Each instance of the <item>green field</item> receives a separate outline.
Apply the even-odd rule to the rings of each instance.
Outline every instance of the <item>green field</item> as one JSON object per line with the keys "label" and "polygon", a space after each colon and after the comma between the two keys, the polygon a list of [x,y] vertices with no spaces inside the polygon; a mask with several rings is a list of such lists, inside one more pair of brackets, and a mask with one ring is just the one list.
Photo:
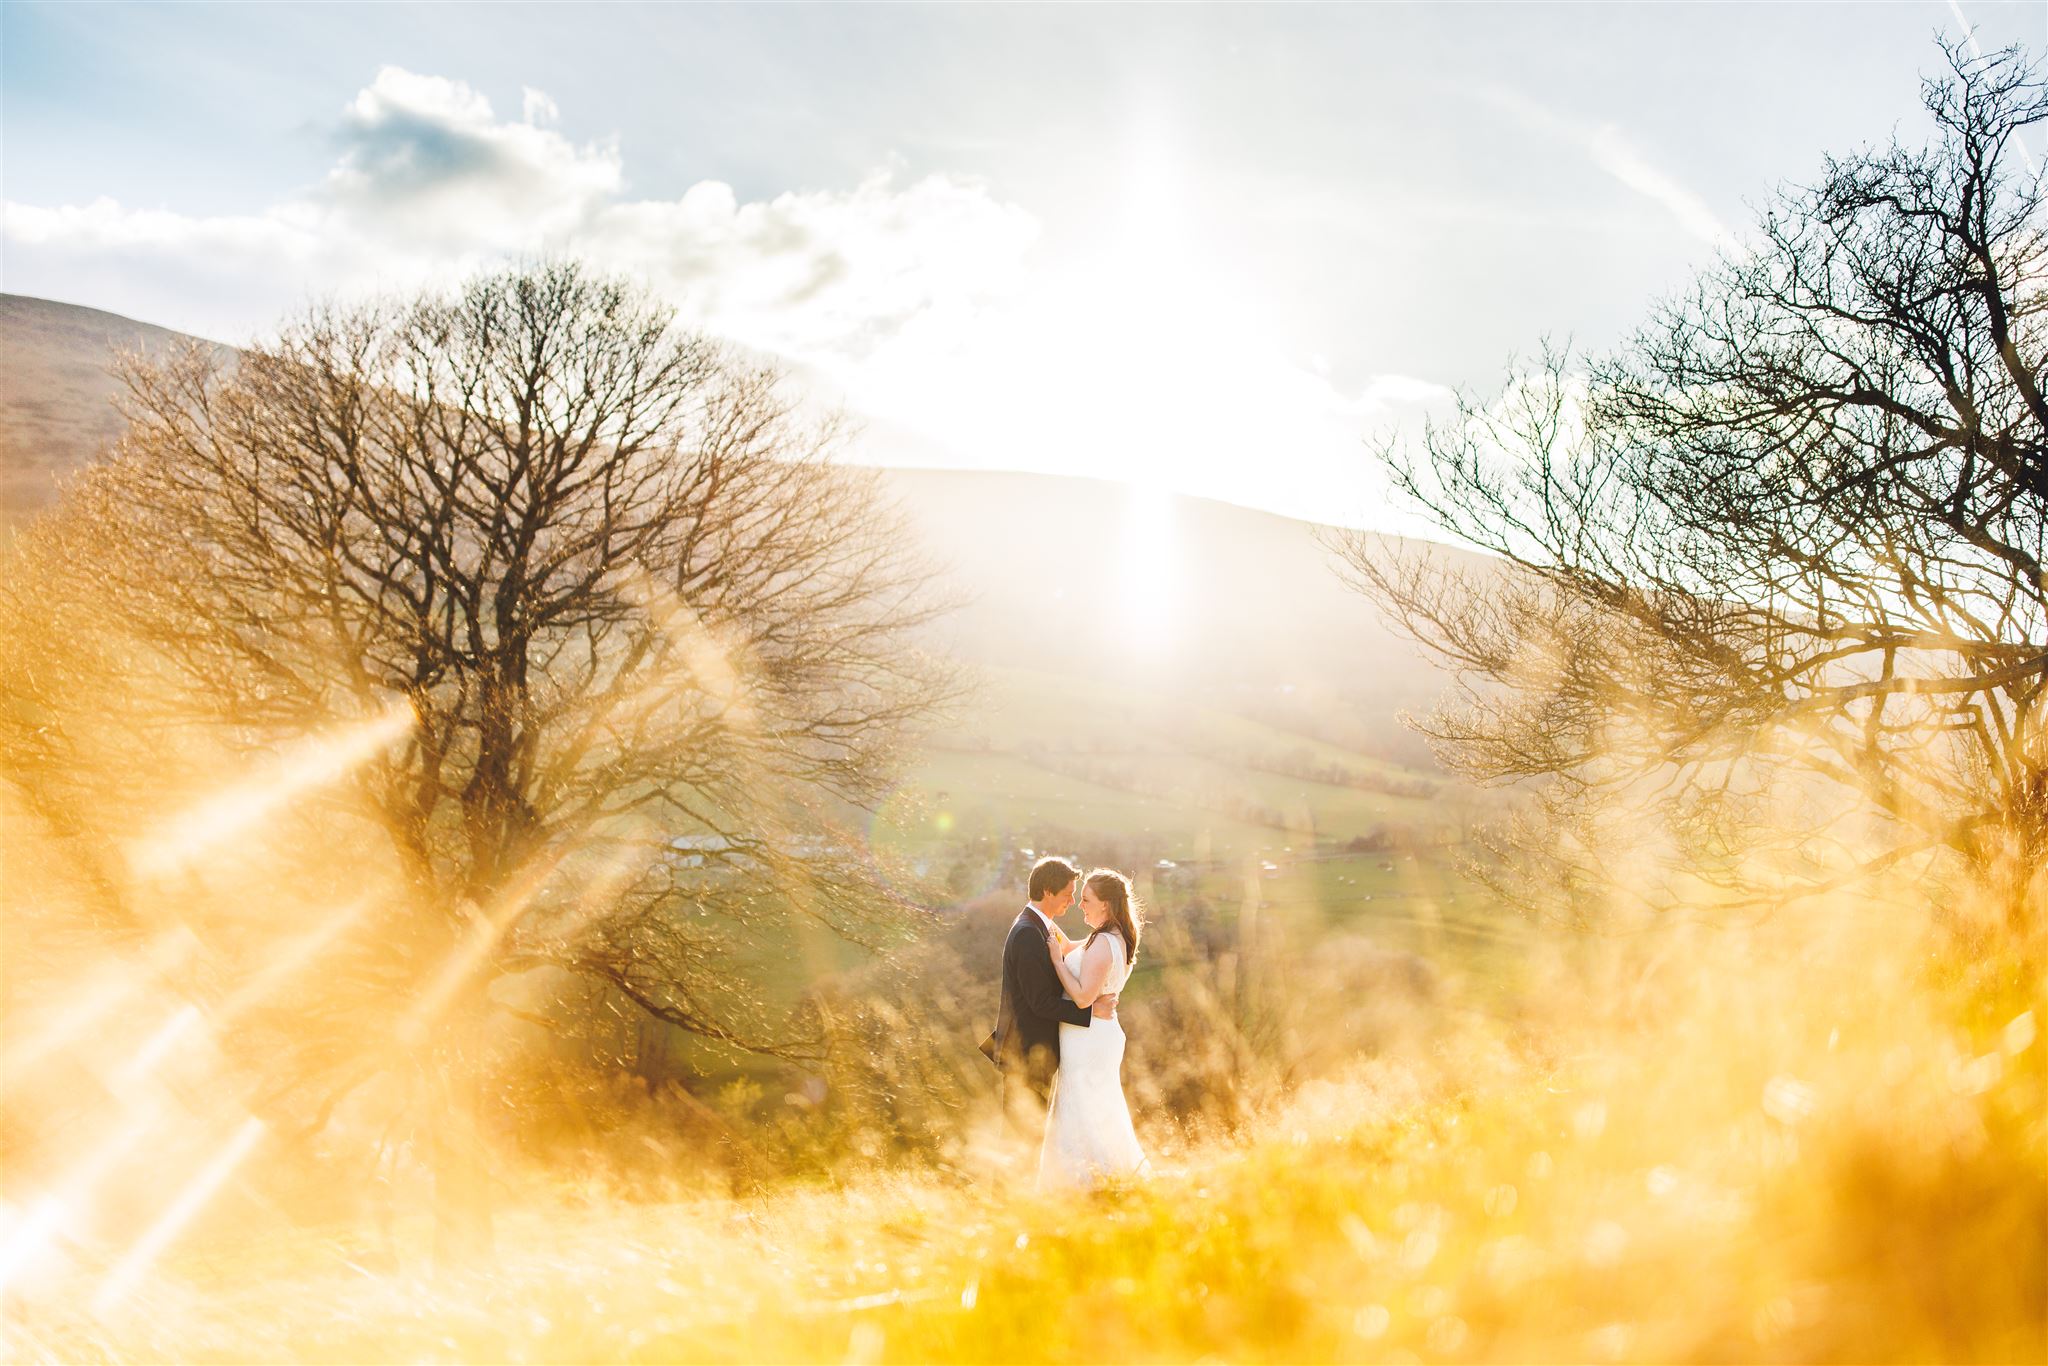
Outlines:
{"label": "green field", "polygon": [[1235,906],[1305,932],[1308,937],[1337,933],[1362,935],[1383,948],[1425,958],[1439,974],[1467,984],[1486,996],[1503,997],[1522,977],[1532,928],[1458,873],[1458,851],[1439,849],[1410,852],[1388,851],[1355,855],[1319,854],[1283,861],[1259,860],[1245,869],[1205,868],[1188,875],[1156,876],[1154,896],[1198,895],[1220,908]]}
{"label": "green field", "polygon": [[1460,799],[1447,794],[1441,778],[1310,737],[1297,735],[1185,696],[1035,669],[993,669],[980,693],[942,733],[874,824],[878,846],[930,860],[960,839],[989,839],[1035,849],[1046,833],[1091,836],[1178,861],[1292,853],[1348,840],[1386,826],[1430,827],[1456,824]]}
{"label": "green field", "polygon": [[[1144,894],[1162,909],[1197,898],[1230,917],[1248,908],[1300,929],[1365,934],[1389,948],[1415,953],[1458,975],[1501,976],[1519,959],[1522,928],[1456,875],[1458,832],[1480,808],[1477,797],[1448,778],[1253,720],[1208,701],[1066,673],[998,668],[885,806],[872,827],[875,844],[935,878],[968,863],[985,870],[957,886],[963,894],[990,890],[1020,876],[1024,850],[1058,849],[1088,860],[1130,862]],[[1386,838],[1398,847],[1359,852],[1349,845],[1358,836]]]}
{"label": "green field", "polygon": [[[1459,876],[1457,832],[1477,809],[1473,795],[1448,778],[1278,728],[1188,696],[1041,670],[999,668],[923,754],[867,826],[871,847],[904,874],[900,889],[934,910],[989,894],[1023,894],[1025,869],[1036,854],[1051,851],[1131,870],[1149,914],[1165,923],[1189,913],[1228,936],[1245,932],[1248,918],[1284,937],[1289,955],[1310,954],[1333,937],[1364,939],[1383,950],[1424,960],[1433,979],[1462,986],[1465,1000],[1505,1000],[1525,973],[1528,928]],[[760,946],[754,956],[770,1003],[792,1004],[819,981],[866,962],[866,953],[820,930]],[[773,1065],[706,1054],[707,1071],[766,1075]],[[1170,974],[1180,969],[1161,938],[1153,951],[1153,968]],[[1374,790],[1371,783],[1428,792],[1430,796]],[[1352,848],[1361,835],[1393,847]],[[1312,771],[1343,777],[1339,783],[1302,775]]]}
{"label": "green field", "polygon": [[1257,721],[1191,689],[1150,686],[1141,681],[1106,681],[1083,673],[996,666],[984,671],[980,686],[937,737],[941,747],[979,746],[1015,751],[1034,743],[1081,750],[1103,744],[1123,751],[1172,753],[1194,746],[1201,752],[1241,749],[1281,754],[1299,750],[1316,760],[1338,762],[1364,770],[1396,774],[1410,772],[1396,763]]}

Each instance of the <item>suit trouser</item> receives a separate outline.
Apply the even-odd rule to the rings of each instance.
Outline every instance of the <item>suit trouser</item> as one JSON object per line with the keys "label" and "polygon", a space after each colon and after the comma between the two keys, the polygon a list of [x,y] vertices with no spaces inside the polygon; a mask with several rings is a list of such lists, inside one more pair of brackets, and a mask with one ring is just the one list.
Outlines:
{"label": "suit trouser", "polygon": [[1053,1083],[1058,1064],[1057,1055],[1041,1046],[1032,1050],[1028,1057],[1007,1059],[1001,1074],[1001,1097],[1005,1117],[1013,1132],[1034,1145],[1042,1140]]}

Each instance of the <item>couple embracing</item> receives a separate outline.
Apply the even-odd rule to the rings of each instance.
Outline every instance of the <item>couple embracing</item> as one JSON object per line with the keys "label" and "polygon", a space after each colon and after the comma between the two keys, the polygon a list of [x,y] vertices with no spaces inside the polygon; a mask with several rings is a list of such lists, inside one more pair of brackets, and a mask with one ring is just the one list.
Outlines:
{"label": "couple embracing", "polygon": [[[1119,1077],[1126,1039],[1116,1013],[1116,998],[1136,958],[1142,912],[1125,875],[1102,868],[1083,877],[1063,859],[1043,858],[1031,869],[1028,902],[1010,929],[1003,951],[1001,991],[996,1029],[982,1047],[1000,1071],[1005,1114],[1027,1135],[1042,1118],[1044,1129],[1037,1177],[1039,1188],[1086,1187],[1141,1172],[1148,1164],[1134,1131]],[[1075,901],[1077,887],[1088,936],[1071,940],[1056,922]]]}

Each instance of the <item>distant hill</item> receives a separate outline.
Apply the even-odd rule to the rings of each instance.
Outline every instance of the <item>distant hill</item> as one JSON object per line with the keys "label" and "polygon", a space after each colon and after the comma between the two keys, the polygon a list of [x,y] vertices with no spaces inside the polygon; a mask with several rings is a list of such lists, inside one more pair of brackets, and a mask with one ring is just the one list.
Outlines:
{"label": "distant hill", "polygon": [[[951,650],[980,663],[1195,699],[1268,716],[1325,711],[1334,700],[1374,713],[1371,731],[1385,741],[1394,710],[1426,704],[1442,687],[1441,675],[1381,624],[1368,603],[1342,584],[1315,524],[1223,503],[1102,481],[1019,473],[894,469],[883,476],[955,588],[972,599],[942,630]],[[1356,746],[1366,738],[1327,715],[1314,731]]]}
{"label": "distant hill", "polygon": [[[896,468],[883,473],[885,488],[963,606],[936,629],[934,644],[980,668],[984,692],[946,728],[916,785],[959,821],[992,821],[1006,833],[1039,825],[1113,827],[1184,851],[1205,840],[1249,847],[1285,831],[1339,840],[1427,810],[1433,763],[1395,713],[1429,705],[1445,680],[1339,581],[1312,524],[1231,505],[1101,481],[1031,474]],[[180,334],[100,310],[15,295],[0,297],[0,522],[17,522],[51,501],[61,477],[98,457],[121,428],[106,362],[115,344],[160,350]]]}
{"label": "distant hill", "polygon": [[54,497],[60,477],[96,458],[120,433],[123,423],[113,403],[120,387],[107,368],[115,347],[134,346],[152,354],[163,350],[184,334],[97,309],[16,295],[0,295],[0,525],[10,525],[36,512]]}

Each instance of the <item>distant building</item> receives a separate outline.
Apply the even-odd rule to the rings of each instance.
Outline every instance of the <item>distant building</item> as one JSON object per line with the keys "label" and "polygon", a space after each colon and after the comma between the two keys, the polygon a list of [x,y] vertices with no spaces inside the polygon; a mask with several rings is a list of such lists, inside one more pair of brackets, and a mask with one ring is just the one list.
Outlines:
{"label": "distant building", "polygon": [[[673,867],[698,868],[716,862],[734,865],[750,861],[752,857],[743,847],[745,842],[717,834],[676,836],[667,842],[665,858]],[[790,837],[781,847],[788,856],[801,860],[818,860],[827,857],[844,857],[849,851],[842,845],[818,833],[807,833]]]}
{"label": "distant building", "polygon": [[703,867],[713,858],[731,851],[734,847],[733,842],[723,835],[680,835],[669,841],[667,859],[674,866],[690,868]]}

